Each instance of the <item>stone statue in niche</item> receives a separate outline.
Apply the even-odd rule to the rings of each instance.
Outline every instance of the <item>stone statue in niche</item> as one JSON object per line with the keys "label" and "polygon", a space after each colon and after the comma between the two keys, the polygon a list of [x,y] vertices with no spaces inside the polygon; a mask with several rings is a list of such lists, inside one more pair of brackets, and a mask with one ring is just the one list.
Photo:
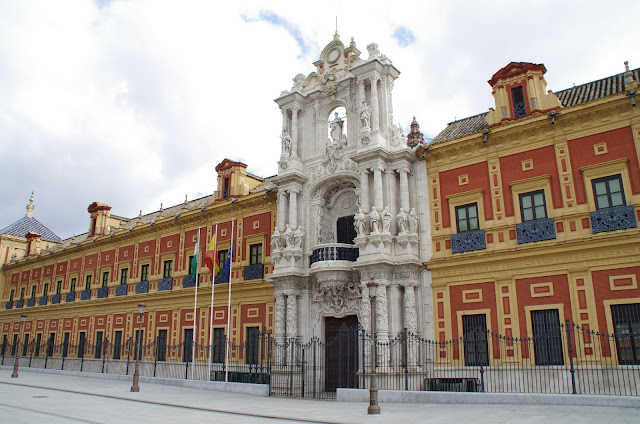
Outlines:
{"label": "stone statue in niche", "polygon": [[330,134],[332,142],[336,143],[340,143],[343,138],[343,132],[344,120],[338,116],[338,112],[334,112],[334,119],[330,123]]}
{"label": "stone statue in niche", "polygon": [[282,151],[281,156],[284,157],[289,157],[291,153],[291,145],[292,141],[291,137],[288,133],[287,129],[283,127],[282,133],[280,137],[282,141]]}
{"label": "stone statue in niche", "polygon": [[363,105],[360,110],[360,115],[362,126],[363,129],[367,129],[370,128],[371,108],[367,102],[366,104],[363,100]]}
{"label": "stone statue in niche", "polygon": [[361,236],[366,234],[366,219],[365,215],[362,210],[363,209],[359,209],[358,213],[354,215],[354,224],[356,232],[358,236]]}
{"label": "stone statue in niche", "polygon": [[370,219],[371,227],[371,234],[378,234],[381,232],[379,231],[380,225],[380,216],[375,206],[371,208],[371,211],[369,215]]}
{"label": "stone statue in niche", "polygon": [[293,246],[293,233],[289,225],[290,224],[286,224],[286,229],[283,236],[284,241],[286,249],[287,248],[289,248]]}
{"label": "stone statue in niche", "polygon": [[385,207],[381,215],[382,227],[382,233],[384,234],[388,234],[390,233],[391,215],[389,212],[388,207]]}
{"label": "stone statue in niche", "polygon": [[271,244],[272,250],[279,250],[281,247],[281,235],[277,228],[276,228],[273,233],[271,237]]}
{"label": "stone statue in niche", "polygon": [[304,234],[304,231],[299,227],[298,227],[293,234],[293,247],[299,249],[302,247],[302,238]]}
{"label": "stone statue in niche", "polygon": [[398,234],[404,234],[407,232],[408,226],[408,216],[407,212],[403,209],[402,208],[396,217],[396,221],[398,226]]}
{"label": "stone statue in niche", "polygon": [[409,228],[409,232],[413,234],[417,233],[418,221],[418,216],[416,211],[415,208],[412,208],[409,214],[408,220]]}

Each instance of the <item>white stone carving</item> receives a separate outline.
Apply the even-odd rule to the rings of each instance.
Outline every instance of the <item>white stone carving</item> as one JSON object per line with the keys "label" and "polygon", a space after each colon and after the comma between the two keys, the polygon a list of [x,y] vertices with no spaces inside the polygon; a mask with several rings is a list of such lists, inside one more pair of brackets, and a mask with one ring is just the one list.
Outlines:
{"label": "white stone carving", "polygon": [[416,211],[415,208],[412,208],[409,214],[408,220],[409,228],[409,233],[414,234],[416,234],[418,229],[418,216]]}
{"label": "white stone carving", "polygon": [[290,135],[288,133],[286,128],[283,128],[282,133],[280,137],[282,141],[282,148],[281,157],[290,157],[291,153],[291,144],[292,140]]}
{"label": "white stone carving", "polygon": [[371,110],[371,108],[368,103],[367,103],[363,101],[363,104],[360,110],[360,116],[362,125],[362,129],[370,128]]}
{"label": "white stone carving", "polygon": [[391,220],[392,218],[390,213],[389,212],[388,207],[385,207],[381,215],[382,227],[382,233],[385,234],[390,234],[390,228]]}
{"label": "white stone carving", "polygon": [[371,43],[367,45],[367,49],[369,54],[368,60],[369,59],[375,58],[380,56],[380,52],[377,43]]}
{"label": "white stone carving", "polygon": [[286,224],[286,229],[283,235],[284,242],[286,248],[290,248],[293,247],[293,232],[290,227],[289,224]]}
{"label": "white stone carving", "polygon": [[407,233],[408,225],[408,215],[404,210],[400,210],[400,211],[396,217],[396,221],[398,228],[398,234],[400,235],[405,234]]}
{"label": "white stone carving", "polygon": [[367,224],[365,215],[362,211],[362,209],[359,209],[358,213],[354,216],[354,223],[356,232],[358,236],[366,235],[367,233],[366,228]]}
{"label": "white stone carving", "polygon": [[375,206],[373,206],[370,211],[369,215],[371,230],[371,234],[379,234],[380,232],[380,216]]}
{"label": "white stone carving", "polygon": [[301,249],[302,247],[302,241],[304,234],[304,232],[301,227],[298,227],[295,231],[293,235],[293,247],[297,249]]}
{"label": "white stone carving", "polygon": [[405,142],[405,140],[402,127],[400,123],[397,124],[399,125],[393,125],[393,133],[392,140],[391,142],[392,146],[399,146]]}

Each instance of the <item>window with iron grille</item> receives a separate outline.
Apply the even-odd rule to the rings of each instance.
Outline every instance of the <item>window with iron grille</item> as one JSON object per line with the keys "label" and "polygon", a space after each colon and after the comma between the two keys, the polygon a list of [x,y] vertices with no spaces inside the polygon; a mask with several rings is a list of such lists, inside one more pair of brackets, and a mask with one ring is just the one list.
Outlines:
{"label": "window with iron grille", "polygon": [[193,342],[193,329],[185,329],[184,334],[183,362],[192,362]]}
{"label": "window with iron grille", "polygon": [[122,331],[115,331],[114,335],[113,352],[113,359],[120,359],[121,355],[122,339]]}
{"label": "window with iron grille", "polygon": [[592,180],[596,209],[603,209],[626,205],[625,197],[624,195],[621,174],[600,178]]}
{"label": "window with iron grille", "polygon": [[135,360],[138,359],[138,354],[140,353],[142,360],[142,343],[144,343],[144,330],[135,330],[135,334],[134,351],[133,359]]}
{"label": "window with iron grille", "polygon": [[262,244],[254,244],[250,245],[250,265],[263,263],[262,262]]}
{"label": "window with iron grille", "polygon": [[94,358],[96,359],[100,359],[102,354],[103,342],[103,333],[102,331],[98,331],[96,332],[95,345],[95,349]]}
{"label": "window with iron grille", "polygon": [[46,356],[51,356],[53,355],[55,340],[55,333],[51,332],[47,344],[47,349]]}
{"label": "window with iron grille", "polygon": [[3,335],[3,340],[0,355],[3,356],[5,355],[5,353],[7,345],[7,334]]}
{"label": "window with iron grille", "polygon": [[16,355],[18,340],[18,334],[14,334],[13,337],[13,342],[11,352],[11,356],[15,356]]}
{"label": "window with iron grille", "polygon": [[163,266],[163,278],[167,278],[172,276],[172,260],[165,260]]}
{"label": "window with iron grille", "polygon": [[522,194],[518,197],[520,198],[521,214],[523,222],[543,219],[547,218],[546,205],[545,198],[543,189],[537,191]]}
{"label": "window with iron grille", "polygon": [[34,350],[33,355],[37,357],[39,356],[40,352],[41,343],[42,335],[43,334],[39,333],[36,336],[36,338]]}
{"label": "window with iron grille", "polygon": [[91,285],[92,275],[87,275],[86,277],[85,286],[85,290],[89,290],[91,289]]}
{"label": "window with iron grille", "polygon": [[479,230],[478,211],[477,203],[473,203],[455,207],[456,212],[457,230],[458,234],[466,231]]}
{"label": "window with iron grille", "polygon": [[213,362],[220,363],[224,363],[226,344],[226,339],[225,337],[224,328],[214,328],[213,343],[213,353],[212,358]]}
{"label": "window with iron grille", "polygon": [[611,305],[612,318],[616,337],[616,345],[619,364],[624,365],[640,365],[640,303],[633,304]]}
{"label": "window with iron grille", "polygon": [[524,91],[522,86],[518,86],[511,89],[512,99],[513,100],[514,116],[516,118],[526,116],[527,112],[526,108],[526,104],[524,96]]}
{"label": "window with iron grille", "polygon": [[108,286],[109,277],[109,273],[108,271],[104,271],[102,275],[102,286],[103,288]]}
{"label": "window with iron grille", "polygon": [[29,340],[29,334],[25,334],[24,336],[24,340],[22,348],[22,356],[26,357],[27,356],[27,352]]}
{"label": "window with iron grille", "polygon": [[86,333],[84,332],[79,332],[78,354],[77,357],[79,358],[83,358],[84,356],[86,345]]}
{"label": "window with iron grille", "polygon": [[148,281],[149,273],[149,264],[143,264],[145,265],[141,265],[140,274],[140,281]]}
{"label": "window with iron grille", "polygon": [[67,357],[69,345],[70,333],[66,332],[68,333],[64,333],[62,356],[63,357]]}
{"label": "window with iron grille", "polygon": [[246,332],[247,337],[246,342],[246,364],[258,364],[259,354],[259,327],[247,327]]}
{"label": "window with iron grille", "polygon": [[489,366],[487,333],[486,314],[476,314],[474,315],[463,315],[462,319],[463,329],[465,366]]}
{"label": "window with iron grille", "polygon": [[156,347],[156,361],[166,361],[167,338],[167,330],[158,330],[158,333]]}
{"label": "window with iron grille", "polygon": [[557,309],[550,309],[548,310],[541,310],[531,311],[531,315],[533,334],[534,352],[536,365],[564,365],[562,337],[560,329],[559,314]]}
{"label": "window with iron grille", "polygon": [[128,268],[122,268],[121,271],[120,284],[125,284],[127,283],[128,273]]}

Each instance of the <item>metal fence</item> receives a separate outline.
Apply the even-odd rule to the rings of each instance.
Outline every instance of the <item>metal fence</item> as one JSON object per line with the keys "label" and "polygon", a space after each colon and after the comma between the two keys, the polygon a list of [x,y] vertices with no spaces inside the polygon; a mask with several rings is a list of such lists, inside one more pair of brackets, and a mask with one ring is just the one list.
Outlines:
{"label": "metal fence", "polygon": [[[640,332],[609,334],[595,332],[568,322],[563,324],[538,328],[535,337],[515,338],[499,335],[478,327],[464,333],[463,337],[447,341],[426,340],[405,330],[393,338],[377,342],[376,370],[379,389],[509,393],[590,394],[640,396]],[[151,343],[140,346],[140,375],[153,377],[269,384],[271,395],[295,397],[334,398],[337,388],[368,388],[371,369],[371,338],[363,329],[343,326],[334,339],[325,342],[315,338],[304,344],[292,339],[278,344],[266,330],[254,333],[244,344],[236,345],[221,337],[211,347],[188,342],[168,346],[160,337]],[[120,344],[107,340],[95,345],[86,342],[54,344],[47,342],[40,346],[33,339],[25,345],[5,343],[1,346],[2,365],[13,365],[15,352],[21,355],[20,366],[27,367],[132,375],[136,358],[136,340],[130,338]]]}

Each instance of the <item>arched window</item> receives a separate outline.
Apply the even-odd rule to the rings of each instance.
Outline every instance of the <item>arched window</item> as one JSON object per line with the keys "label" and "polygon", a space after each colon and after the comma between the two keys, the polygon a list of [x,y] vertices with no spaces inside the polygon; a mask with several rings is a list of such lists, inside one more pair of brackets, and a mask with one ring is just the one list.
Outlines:
{"label": "arched window", "polygon": [[355,230],[354,223],[354,215],[350,215],[352,216],[347,216],[338,218],[337,223],[337,242],[347,244],[354,244],[354,239],[357,235]]}

